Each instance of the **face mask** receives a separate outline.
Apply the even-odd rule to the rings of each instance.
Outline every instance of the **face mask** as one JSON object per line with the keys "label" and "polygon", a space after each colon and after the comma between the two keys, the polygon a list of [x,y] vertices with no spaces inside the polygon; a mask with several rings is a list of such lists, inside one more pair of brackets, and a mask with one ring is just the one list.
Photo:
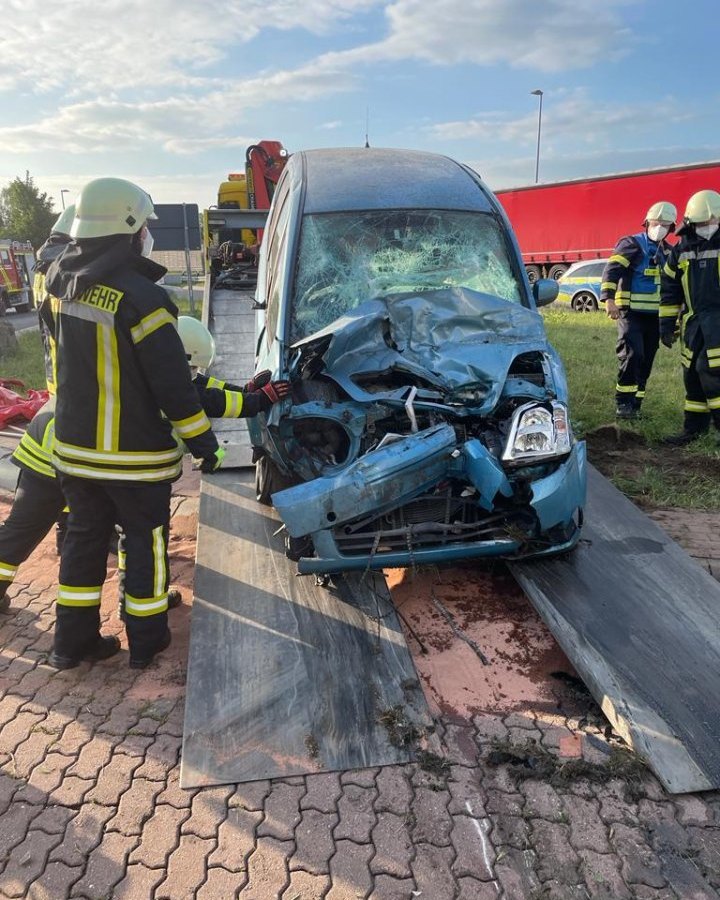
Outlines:
{"label": "face mask", "polygon": [[696,226],[695,230],[697,235],[701,238],[708,240],[713,236],[718,229],[719,225],[718,223],[713,223],[705,225]]}
{"label": "face mask", "polygon": [[648,227],[647,233],[650,240],[658,242],[664,239],[669,232],[669,227],[661,224],[657,224]]}
{"label": "face mask", "polygon": [[149,228],[145,227],[145,233],[142,242],[141,255],[149,258],[151,254],[154,244],[154,240],[150,231]]}

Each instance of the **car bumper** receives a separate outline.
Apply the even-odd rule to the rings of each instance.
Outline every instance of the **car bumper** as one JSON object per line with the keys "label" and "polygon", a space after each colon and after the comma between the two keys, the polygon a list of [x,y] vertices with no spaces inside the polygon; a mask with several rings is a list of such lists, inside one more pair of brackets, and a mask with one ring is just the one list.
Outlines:
{"label": "car bumper", "polygon": [[[347,492],[351,483],[354,490],[359,482],[341,478],[319,479],[274,495],[273,499],[291,535],[310,534],[316,555],[300,557],[297,568],[301,574],[325,574],[343,571],[403,567],[421,564],[433,564],[488,557],[530,558],[564,552],[573,548],[579,539],[581,515],[585,502],[586,476],[586,455],[584,442],[577,442],[566,460],[553,472],[532,482],[528,507],[537,523],[539,537],[535,539],[510,534],[506,537],[487,540],[478,539],[441,546],[348,555],[339,548],[333,529],[343,520],[342,509],[354,512],[353,517],[357,516],[360,507],[353,505],[360,494]],[[478,462],[477,453],[466,453],[465,468],[473,471],[472,483],[478,486],[478,496],[483,497],[482,482],[492,485],[485,497],[496,491],[507,496],[509,484],[497,472],[497,464],[491,459]],[[375,470],[374,477],[376,487],[393,484],[397,506],[402,485],[414,476],[420,457],[408,461],[408,471],[400,472],[396,463],[386,472]],[[443,470],[438,461],[448,453],[447,432],[438,429],[431,442],[435,479],[452,474],[452,461]],[[308,510],[326,510],[331,497],[335,514],[332,526],[309,531],[306,527],[313,515],[308,518]],[[554,529],[557,538],[551,538]]]}

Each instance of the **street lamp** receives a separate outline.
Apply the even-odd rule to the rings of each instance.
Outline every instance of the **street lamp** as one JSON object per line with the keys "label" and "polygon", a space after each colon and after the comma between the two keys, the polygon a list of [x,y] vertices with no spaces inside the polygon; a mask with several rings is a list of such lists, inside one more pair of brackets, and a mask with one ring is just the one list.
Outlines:
{"label": "street lamp", "polygon": [[539,168],[540,148],[541,132],[542,108],[543,90],[537,89],[530,92],[531,94],[539,97],[538,125],[537,138],[536,158],[535,177],[535,182],[537,185],[539,178]]}
{"label": "street lamp", "polygon": [[69,192],[71,191],[68,189],[61,189],[60,193],[61,195],[61,199],[62,207],[63,211],[66,207],[65,206],[64,194]]}

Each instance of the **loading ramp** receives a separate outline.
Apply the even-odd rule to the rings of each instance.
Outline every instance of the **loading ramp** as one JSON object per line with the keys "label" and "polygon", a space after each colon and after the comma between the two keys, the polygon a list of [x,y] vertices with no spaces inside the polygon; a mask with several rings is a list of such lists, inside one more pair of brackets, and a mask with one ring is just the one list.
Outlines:
{"label": "loading ramp", "polygon": [[[344,576],[328,589],[296,575],[296,565],[286,559],[275,512],[255,502],[252,469],[230,471],[203,479],[181,779],[186,787],[401,762],[412,759],[414,749],[398,738],[398,716],[402,734],[430,734],[433,724],[383,576],[366,573]],[[590,466],[585,529],[580,547],[567,557],[511,564],[512,572],[619,734],[646,760],[668,791],[675,793],[720,788],[720,585],[645,515]],[[217,375],[242,384],[252,375],[254,319],[251,294],[219,290],[212,298],[211,326],[218,344]],[[232,466],[249,466],[251,454],[247,431],[242,421],[223,423],[220,430]]]}

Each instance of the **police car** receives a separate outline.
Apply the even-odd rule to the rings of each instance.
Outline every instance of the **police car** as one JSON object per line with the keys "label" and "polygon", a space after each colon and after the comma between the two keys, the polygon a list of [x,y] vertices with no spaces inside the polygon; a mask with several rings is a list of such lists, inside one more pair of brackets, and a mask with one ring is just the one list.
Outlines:
{"label": "police car", "polygon": [[574,264],[558,279],[559,291],[556,303],[569,304],[572,309],[579,312],[590,312],[598,310],[599,306],[604,303],[600,298],[602,276],[607,260],[582,261]]}

